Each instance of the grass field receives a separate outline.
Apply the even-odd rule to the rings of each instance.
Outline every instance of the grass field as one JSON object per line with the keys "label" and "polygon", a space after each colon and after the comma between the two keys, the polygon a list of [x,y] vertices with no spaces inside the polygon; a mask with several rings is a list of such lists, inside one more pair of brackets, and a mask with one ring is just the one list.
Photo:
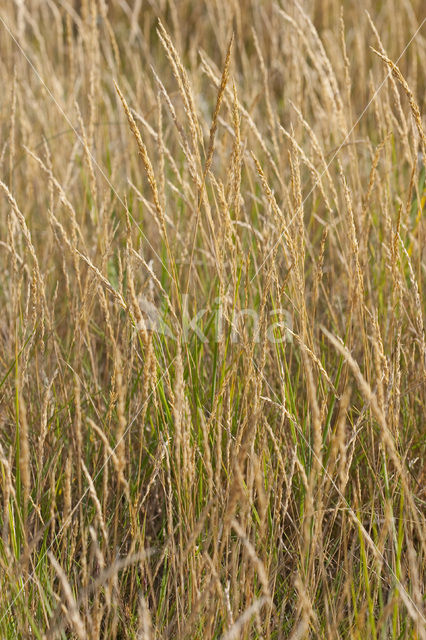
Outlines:
{"label": "grass field", "polygon": [[11,0],[0,4],[0,640],[35,638],[178,640],[425,639],[425,445],[426,355],[424,327],[426,159],[426,8],[422,0],[227,0]]}

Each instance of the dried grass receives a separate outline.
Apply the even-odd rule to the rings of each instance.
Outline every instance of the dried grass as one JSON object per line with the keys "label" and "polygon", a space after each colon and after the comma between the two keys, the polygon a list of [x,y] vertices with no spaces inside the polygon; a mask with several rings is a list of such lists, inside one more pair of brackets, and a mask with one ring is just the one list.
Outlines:
{"label": "dried grass", "polygon": [[425,532],[424,428],[426,365],[423,294],[425,271],[425,46],[421,1],[346,3],[344,13],[339,2],[237,2],[60,0],[5,3],[0,22],[0,71],[3,82],[0,154],[0,307],[0,638],[162,639],[425,638],[424,586]]}

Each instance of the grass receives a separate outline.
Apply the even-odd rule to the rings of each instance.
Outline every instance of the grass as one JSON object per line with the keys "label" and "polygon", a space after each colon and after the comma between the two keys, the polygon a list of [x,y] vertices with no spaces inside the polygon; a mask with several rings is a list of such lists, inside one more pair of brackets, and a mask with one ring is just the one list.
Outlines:
{"label": "grass", "polygon": [[425,500],[424,481],[425,346],[423,290],[425,271],[425,17],[421,1],[340,3],[328,2],[126,2],[35,0],[3,4],[1,15],[0,279],[0,637],[52,639],[270,639],[325,638],[424,639]]}

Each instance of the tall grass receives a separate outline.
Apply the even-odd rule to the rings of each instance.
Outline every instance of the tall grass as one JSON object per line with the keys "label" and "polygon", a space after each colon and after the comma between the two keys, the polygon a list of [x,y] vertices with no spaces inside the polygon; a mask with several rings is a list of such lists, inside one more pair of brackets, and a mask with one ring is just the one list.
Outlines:
{"label": "tall grass", "polygon": [[0,638],[156,639],[425,638],[424,594],[425,522],[424,426],[426,361],[423,295],[425,264],[425,15],[422,0],[337,2],[196,1],[15,0],[1,6],[0,283]]}

